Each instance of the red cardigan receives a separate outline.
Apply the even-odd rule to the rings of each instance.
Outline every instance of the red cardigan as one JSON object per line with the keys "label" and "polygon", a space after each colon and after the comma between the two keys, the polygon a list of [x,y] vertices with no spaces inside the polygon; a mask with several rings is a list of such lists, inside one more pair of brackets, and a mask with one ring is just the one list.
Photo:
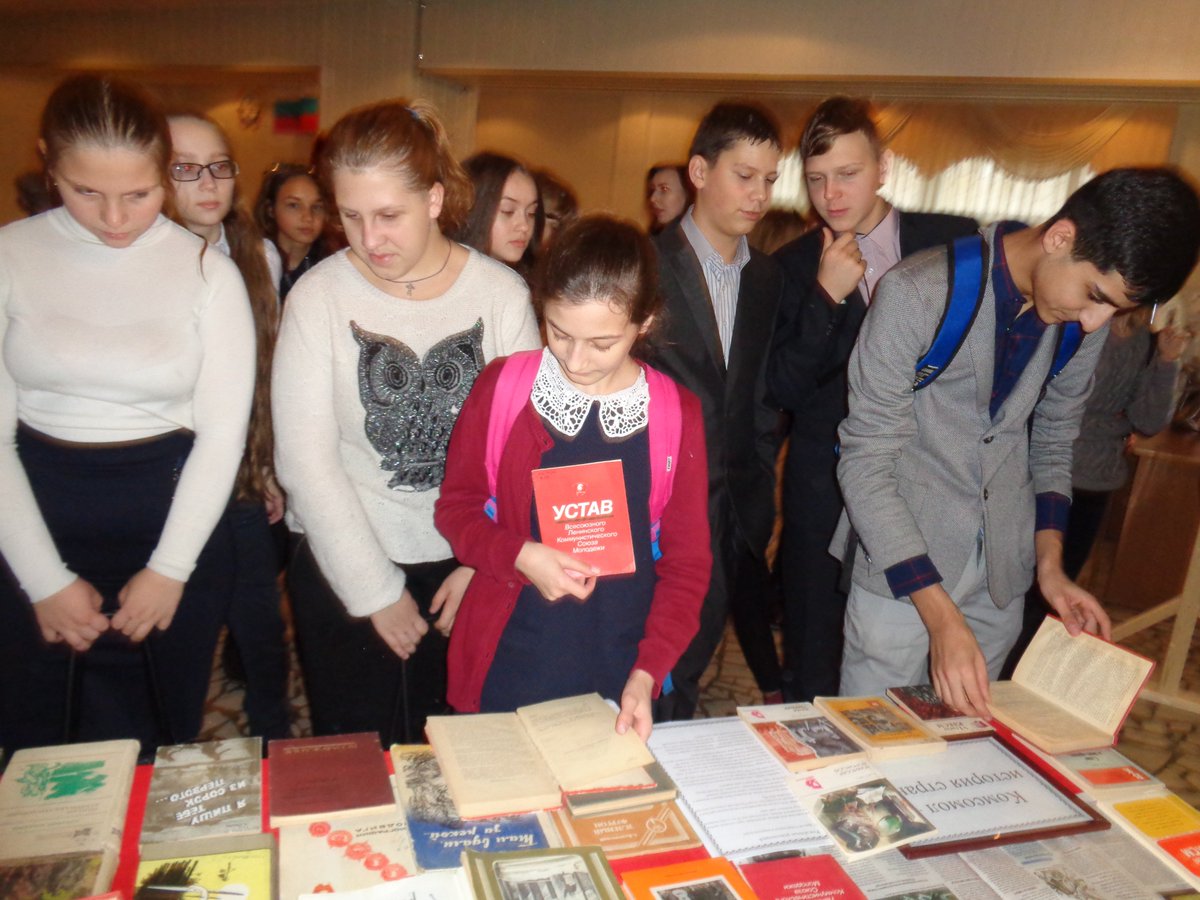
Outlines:
{"label": "red cardigan", "polygon": [[[539,467],[542,455],[554,443],[531,404],[527,404],[514,423],[497,471],[497,522],[490,520],[483,510],[489,495],[485,461],[488,419],[502,360],[492,361],[478,378],[460,413],[449,444],[445,476],[435,508],[435,525],[449,541],[459,562],[476,569],[455,620],[448,651],[448,701],[458,712],[478,712],[483,686],[502,634],[526,580],[515,568],[516,556],[531,534],[532,470]],[[655,694],[697,631],[700,607],[708,588],[712,565],[708,519],[708,479],[702,414],[699,399],[681,386],[679,390],[682,416],[681,445],[670,498],[662,514],[660,544],[662,557],[655,565],[657,580],[634,667],[650,672],[655,681]]]}

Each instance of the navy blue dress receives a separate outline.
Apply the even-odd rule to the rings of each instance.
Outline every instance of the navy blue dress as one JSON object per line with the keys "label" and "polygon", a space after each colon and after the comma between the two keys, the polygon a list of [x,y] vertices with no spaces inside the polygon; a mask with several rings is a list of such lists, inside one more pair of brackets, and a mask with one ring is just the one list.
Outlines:
{"label": "navy blue dress", "polygon": [[[573,438],[563,436],[543,420],[555,444],[542,455],[541,467],[547,468],[618,459],[622,462],[637,572],[600,577],[586,602],[568,596],[553,602],[545,600],[532,584],[524,587],[503,633],[482,690],[481,712],[512,711],[527,704],[592,692],[617,702],[633,667],[651,605],[656,578],[649,534],[649,449],[647,428],[618,441],[607,438],[601,431],[598,402],[593,404],[579,433]],[[535,506],[531,514],[533,541],[540,538]]]}

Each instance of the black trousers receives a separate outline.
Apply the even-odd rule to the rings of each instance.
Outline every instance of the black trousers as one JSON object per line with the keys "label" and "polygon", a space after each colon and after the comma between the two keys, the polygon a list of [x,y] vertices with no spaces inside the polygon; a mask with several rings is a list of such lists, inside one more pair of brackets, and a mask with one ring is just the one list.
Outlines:
{"label": "black trousers", "polygon": [[[231,584],[232,540],[227,517],[223,517],[210,537],[189,580],[171,626],[164,632],[153,632],[143,644],[134,644],[117,632],[105,632],[86,653],[75,654],[64,644],[47,644],[42,637],[30,601],[7,569],[0,578],[0,736],[7,751],[74,740],[139,739],[146,754],[160,743],[193,741],[200,729],[210,679],[213,655]],[[192,446],[192,435],[179,432],[136,446],[107,448],[66,447],[46,442],[21,428],[17,440],[18,452],[45,522],[66,565],[102,593],[106,614],[118,610],[117,593],[147,562],[160,537],[172,501],[177,480]]]}
{"label": "black trousers", "polygon": [[288,737],[290,732],[290,711],[287,686],[289,668],[278,580],[279,558],[277,545],[262,502],[236,500],[230,511],[234,540],[235,574],[228,614],[229,639],[235,646],[245,677],[244,709],[247,714],[249,733],[269,739]]}
{"label": "black trousers", "polygon": [[783,591],[784,675],[784,696],[787,701],[811,701],[814,696],[837,696],[839,686],[846,596],[839,588],[842,564],[829,553],[828,547],[844,506],[836,478],[836,458],[833,440],[808,440],[793,433],[785,466],[783,493],[783,528],[779,558]]}
{"label": "black trousers", "polygon": [[407,576],[407,587],[431,627],[409,659],[403,662],[377,633],[369,618],[351,617],[318,568],[306,538],[300,537],[286,579],[293,611],[298,653],[311,711],[313,731],[316,736],[378,730],[384,747],[394,743],[423,743],[425,718],[450,711],[445,701],[447,640],[433,628],[429,607],[440,584],[459,564],[453,559],[402,566]]}

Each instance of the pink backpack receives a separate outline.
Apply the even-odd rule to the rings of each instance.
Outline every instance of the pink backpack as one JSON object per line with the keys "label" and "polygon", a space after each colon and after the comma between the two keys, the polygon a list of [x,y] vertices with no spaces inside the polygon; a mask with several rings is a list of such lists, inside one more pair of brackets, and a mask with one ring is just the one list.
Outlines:
{"label": "pink backpack", "polygon": [[[651,541],[655,561],[661,557],[659,542],[662,514],[671,495],[674,473],[674,460],[678,457],[681,441],[682,419],[678,388],[673,379],[644,364],[650,397],[648,434],[651,469],[651,484],[649,508],[651,523]],[[497,513],[496,484],[501,456],[516,418],[528,403],[535,378],[542,359],[543,350],[514,353],[504,361],[497,382],[489,416],[485,458],[488,481],[489,499],[485,505],[485,513],[495,521]]]}

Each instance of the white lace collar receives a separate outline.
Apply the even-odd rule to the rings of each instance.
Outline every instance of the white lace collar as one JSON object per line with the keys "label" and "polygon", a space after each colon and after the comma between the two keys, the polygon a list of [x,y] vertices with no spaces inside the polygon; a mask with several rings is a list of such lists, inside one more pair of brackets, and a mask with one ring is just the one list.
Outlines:
{"label": "white lace collar", "polygon": [[555,358],[547,348],[544,352],[531,392],[531,399],[536,411],[562,435],[572,437],[580,432],[593,403],[598,403],[601,429],[605,436],[611,439],[624,438],[646,427],[648,423],[649,390],[644,371],[640,367],[637,379],[631,387],[609,394],[597,396],[584,393],[568,381]]}

